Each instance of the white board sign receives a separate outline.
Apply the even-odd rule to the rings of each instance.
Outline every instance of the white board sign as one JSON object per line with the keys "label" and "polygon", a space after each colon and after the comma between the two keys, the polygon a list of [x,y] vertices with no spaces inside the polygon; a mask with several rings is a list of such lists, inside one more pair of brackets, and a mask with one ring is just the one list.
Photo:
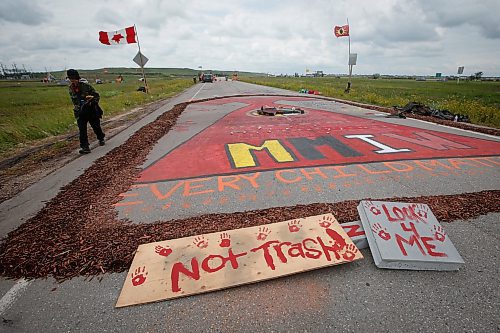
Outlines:
{"label": "white board sign", "polygon": [[371,201],[361,201],[357,208],[362,222],[375,263],[380,268],[423,270],[457,270],[465,263],[449,238],[444,229],[426,204]]}

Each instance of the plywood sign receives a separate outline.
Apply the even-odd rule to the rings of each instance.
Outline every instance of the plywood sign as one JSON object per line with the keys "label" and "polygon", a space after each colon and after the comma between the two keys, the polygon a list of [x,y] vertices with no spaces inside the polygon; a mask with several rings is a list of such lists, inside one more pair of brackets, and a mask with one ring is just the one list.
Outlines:
{"label": "plywood sign", "polygon": [[372,201],[361,201],[358,206],[358,210],[375,263],[380,268],[427,270],[456,270],[465,263],[443,228],[439,223],[429,207],[425,204]]}
{"label": "plywood sign", "polygon": [[338,223],[332,213],[311,217],[252,227],[140,245],[135,256],[116,305],[120,307],[186,296],[274,278],[361,259],[362,255]]}

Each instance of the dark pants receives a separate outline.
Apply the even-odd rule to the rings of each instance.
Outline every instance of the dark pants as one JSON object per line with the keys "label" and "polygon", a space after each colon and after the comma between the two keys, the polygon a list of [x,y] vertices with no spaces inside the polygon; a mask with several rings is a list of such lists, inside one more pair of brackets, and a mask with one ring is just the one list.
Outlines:
{"label": "dark pants", "polygon": [[94,110],[89,108],[90,109],[85,109],[80,112],[77,122],[79,128],[79,132],[80,148],[88,148],[89,144],[87,132],[87,123],[91,123],[90,124],[96,136],[99,141],[104,139],[105,135],[102,130],[100,124],[100,118],[95,114]]}

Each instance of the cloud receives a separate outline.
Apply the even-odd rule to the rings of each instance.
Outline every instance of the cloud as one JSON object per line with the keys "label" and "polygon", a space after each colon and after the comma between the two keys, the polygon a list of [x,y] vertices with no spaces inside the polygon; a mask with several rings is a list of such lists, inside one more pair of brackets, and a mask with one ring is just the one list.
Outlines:
{"label": "cloud", "polygon": [[50,12],[42,7],[36,2],[28,0],[2,0],[0,3],[0,23],[3,19],[3,21],[18,23],[33,26],[39,25],[47,21],[51,16]]}
{"label": "cloud", "polygon": [[98,31],[112,31],[136,24],[142,51],[149,59],[148,67],[173,67],[204,68],[279,73],[304,72],[305,68],[333,73],[345,73],[347,68],[348,38],[334,38],[332,31],[333,26],[345,24],[348,16],[351,29],[351,52],[359,54],[355,73],[391,73],[424,75],[439,72],[455,74],[457,64],[484,71],[486,75],[500,75],[500,67],[496,55],[500,54],[500,21],[496,16],[500,9],[498,0],[473,1],[455,0],[432,1],[428,0],[353,0],[296,0],[280,1],[258,0],[220,0],[216,1],[194,0],[165,1],[159,0],[87,0],[78,10],[67,0],[10,1],[2,0],[0,4],[0,38],[2,63],[23,63],[41,69],[45,67],[62,68],[69,63],[70,67],[89,68],[136,66],[131,60],[137,52],[137,45],[113,47],[103,45],[98,42]]}
{"label": "cloud", "polygon": [[427,0],[421,0],[419,3],[422,9],[426,14],[428,21],[432,24],[447,28],[454,28],[467,29],[471,27],[477,28],[481,34],[490,39],[500,39],[500,22],[499,18],[500,8],[500,2],[496,0],[470,1],[460,0],[443,0],[439,1]]}

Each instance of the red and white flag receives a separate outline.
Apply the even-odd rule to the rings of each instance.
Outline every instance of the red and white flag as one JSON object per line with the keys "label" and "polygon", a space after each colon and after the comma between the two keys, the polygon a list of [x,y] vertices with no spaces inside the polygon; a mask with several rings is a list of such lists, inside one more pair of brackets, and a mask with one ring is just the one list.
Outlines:
{"label": "red and white flag", "polygon": [[346,25],[342,26],[335,26],[334,31],[334,33],[336,37],[340,37],[349,36],[349,25]]}
{"label": "red and white flag", "polygon": [[137,43],[135,27],[131,26],[121,30],[109,32],[99,31],[99,40],[102,44],[111,45],[120,45],[124,44]]}

